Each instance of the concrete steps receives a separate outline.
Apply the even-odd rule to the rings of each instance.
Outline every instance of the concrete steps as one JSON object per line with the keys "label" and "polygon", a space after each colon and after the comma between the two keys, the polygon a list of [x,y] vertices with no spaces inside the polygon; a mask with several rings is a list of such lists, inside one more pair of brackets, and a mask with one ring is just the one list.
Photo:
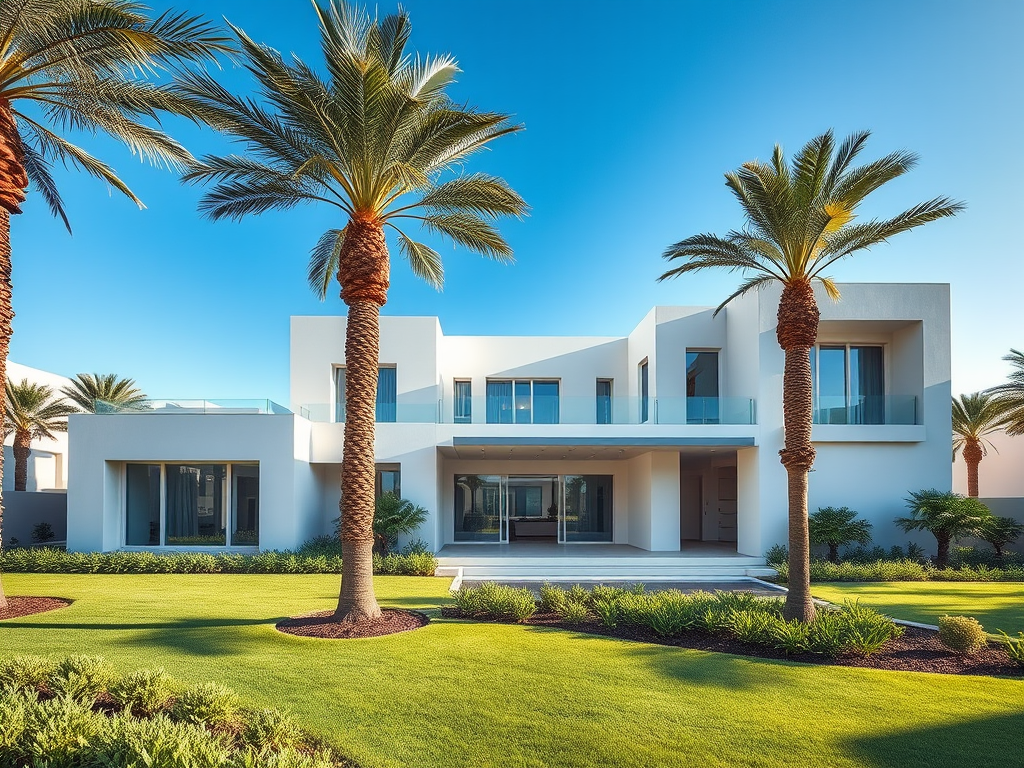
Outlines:
{"label": "concrete steps", "polygon": [[735,556],[702,558],[584,557],[440,557],[437,576],[460,576],[466,580],[581,582],[634,581],[653,582],[727,581],[733,579],[772,577],[777,571],[766,566],[762,558]]}

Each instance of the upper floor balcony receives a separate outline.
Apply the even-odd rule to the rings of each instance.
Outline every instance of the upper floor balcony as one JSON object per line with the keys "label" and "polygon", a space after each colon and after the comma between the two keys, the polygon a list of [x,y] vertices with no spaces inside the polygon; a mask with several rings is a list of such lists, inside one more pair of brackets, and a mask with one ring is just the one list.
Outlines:
{"label": "upper floor balcony", "polygon": [[819,396],[814,398],[813,411],[814,424],[829,425],[919,425],[918,401],[914,395],[875,395],[873,396],[837,396],[833,397]]}
{"label": "upper floor balcony", "polygon": [[[465,398],[447,406],[442,400],[428,403],[403,402],[400,395],[396,403],[377,402],[376,419],[378,423],[493,424],[538,425],[566,424],[579,425],[639,425],[646,424],[679,425],[756,425],[756,402],[749,398],[665,398],[561,396],[557,394],[538,395],[535,391],[530,398],[480,396]],[[314,422],[345,422],[344,403],[332,404],[305,404],[298,407],[298,414]]]}

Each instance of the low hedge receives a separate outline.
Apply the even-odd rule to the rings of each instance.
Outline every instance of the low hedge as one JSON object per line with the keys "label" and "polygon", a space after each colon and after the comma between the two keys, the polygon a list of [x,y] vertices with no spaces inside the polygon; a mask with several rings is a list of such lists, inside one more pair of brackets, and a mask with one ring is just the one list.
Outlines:
{"label": "low hedge", "polygon": [[[322,541],[315,541],[297,551],[270,551],[252,554],[186,552],[171,553],[137,552],[78,553],[50,547],[9,549],[0,553],[0,572],[19,573],[141,574],[158,573],[312,574],[341,574],[342,565],[340,546],[333,542],[329,545]],[[373,556],[374,574],[386,575],[432,576],[438,564],[432,553],[424,552],[407,552]]]}
{"label": "low hedge", "polygon": [[0,660],[0,766],[153,766],[157,768],[338,768],[355,765],[318,739],[303,731],[288,714],[275,709],[245,706],[233,691],[213,683],[186,686],[158,670],[143,670],[121,675],[99,657],[75,656],[58,659],[24,656]]}
{"label": "low hedge", "polygon": [[646,592],[642,586],[626,589],[602,585],[589,590],[577,585],[568,590],[548,584],[542,585],[539,604],[529,589],[485,583],[477,587],[463,586],[451,594],[457,611],[466,618],[522,622],[531,618],[538,609],[572,625],[598,623],[610,629],[622,626],[638,628],[662,638],[673,638],[694,630],[729,635],[743,642],[774,649],[788,655],[811,653],[833,656],[845,654],[869,656],[903,633],[903,629],[890,618],[850,600],[840,608],[822,608],[814,622],[807,624],[783,619],[783,598],[762,598],[746,592],[697,592],[686,594],[676,590]]}
{"label": "low hedge", "polygon": [[[867,563],[849,562],[834,563],[816,559],[810,563],[810,581],[815,582],[869,582],[902,581],[991,582],[1004,581],[1024,581],[1024,566],[1011,564],[1000,567],[990,567],[982,564],[940,569],[931,564],[909,559],[899,560],[879,560]],[[778,581],[785,584],[788,580],[788,562],[773,563],[778,572]]]}

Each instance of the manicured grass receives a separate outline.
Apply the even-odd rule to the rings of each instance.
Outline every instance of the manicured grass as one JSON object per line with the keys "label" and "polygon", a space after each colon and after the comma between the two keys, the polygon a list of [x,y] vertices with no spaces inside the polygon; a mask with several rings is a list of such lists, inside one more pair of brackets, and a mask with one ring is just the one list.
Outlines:
{"label": "manicured grass", "polygon": [[[331,606],[336,598],[337,577],[276,575],[57,575],[9,574],[3,577],[10,594],[61,595],[77,600],[71,607],[53,613],[0,622],[0,653],[99,653],[123,669],[161,665],[179,679],[222,681],[250,699],[292,709],[302,724],[323,734],[366,766],[454,766],[535,768],[541,766],[847,766],[851,767],[1001,765],[1019,753],[1018,736],[1024,729],[1024,681],[801,665],[619,641],[531,627],[439,620],[415,632],[370,640],[321,641],[278,634],[272,624],[281,617]],[[408,608],[434,607],[447,598],[447,579],[380,576],[376,585],[383,604]]]}
{"label": "manicured grass", "polygon": [[845,599],[860,598],[861,602],[895,618],[937,625],[941,614],[974,616],[992,634],[998,629],[1014,634],[1024,630],[1024,582],[872,582],[868,583],[846,583],[812,584],[813,596],[840,604]]}

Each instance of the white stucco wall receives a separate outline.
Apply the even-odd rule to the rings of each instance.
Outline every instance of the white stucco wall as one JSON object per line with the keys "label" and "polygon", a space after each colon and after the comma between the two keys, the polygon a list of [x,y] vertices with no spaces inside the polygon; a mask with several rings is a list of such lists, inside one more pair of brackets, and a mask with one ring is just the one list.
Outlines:
{"label": "white stucco wall", "polygon": [[[988,448],[988,454],[983,458],[979,467],[979,492],[981,497],[992,498],[1024,498],[1024,436],[1011,437],[1002,432],[997,432],[987,437],[993,447]],[[967,494],[967,471],[962,456],[958,455],[953,468],[953,490],[962,494]]]}
{"label": "white stucco wall", "polygon": [[[27,491],[39,491],[67,488],[68,478],[68,433],[54,433],[54,439],[36,439],[32,441],[28,468]],[[62,397],[60,390],[70,384],[70,379],[61,375],[23,365],[12,361],[7,361],[7,377],[16,383],[26,379],[33,383],[49,386],[57,397]],[[13,434],[8,436],[4,442],[4,460],[3,491],[14,490],[14,475]]]}

